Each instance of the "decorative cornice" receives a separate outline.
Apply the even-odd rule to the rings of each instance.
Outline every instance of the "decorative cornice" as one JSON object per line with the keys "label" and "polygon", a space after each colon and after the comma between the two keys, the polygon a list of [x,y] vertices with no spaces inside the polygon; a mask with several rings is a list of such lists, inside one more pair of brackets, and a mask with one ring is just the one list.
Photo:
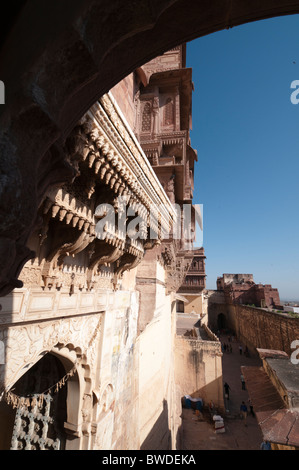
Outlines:
{"label": "decorative cornice", "polygon": [[111,94],[106,94],[100,99],[99,103],[95,104],[87,114],[97,121],[106,135],[104,137],[112,143],[117,154],[118,160],[127,171],[125,174],[132,189],[136,191],[144,205],[149,209],[154,206],[164,207],[164,215],[162,212],[162,223],[168,224],[169,218],[175,221],[176,215],[170,201],[136,138],[129,127],[117,106],[114,99]]}

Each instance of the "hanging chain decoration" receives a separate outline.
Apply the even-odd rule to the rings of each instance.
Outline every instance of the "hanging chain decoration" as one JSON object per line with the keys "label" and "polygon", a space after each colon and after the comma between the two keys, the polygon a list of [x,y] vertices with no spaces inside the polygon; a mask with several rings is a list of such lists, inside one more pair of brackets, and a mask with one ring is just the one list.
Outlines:
{"label": "hanging chain decoration", "polygon": [[44,397],[49,394],[53,394],[57,393],[76,372],[78,363],[76,362],[70,371],[55,384],[40,394],[34,394],[23,397],[21,397],[9,390],[4,392],[3,399],[6,403],[14,408],[24,407],[27,408],[36,406],[40,409],[43,407]]}
{"label": "hanging chain decoration", "polygon": [[[21,397],[17,395],[10,390],[6,391],[3,391],[3,395],[1,396],[0,400],[4,400],[7,404],[12,406],[13,408],[26,407],[26,408],[31,407],[38,405],[39,410],[43,407],[44,397],[50,394],[57,393],[76,372],[78,364],[77,360],[74,365],[70,371],[62,378],[55,384],[40,394],[32,394],[25,397]],[[91,348],[97,336],[101,326],[101,317],[98,323],[94,330],[93,334],[88,344],[88,349]]]}

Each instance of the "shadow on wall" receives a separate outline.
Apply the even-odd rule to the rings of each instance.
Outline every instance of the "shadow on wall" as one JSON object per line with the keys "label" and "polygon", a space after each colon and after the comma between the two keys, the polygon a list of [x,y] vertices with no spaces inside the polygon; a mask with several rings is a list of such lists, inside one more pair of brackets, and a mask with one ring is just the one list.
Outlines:
{"label": "shadow on wall", "polygon": [[143,442],[139,450],[171,450],[171,432],[169,428],[169,424],[168,420],[169,416],[168,409],[168,405],[166,400],[163,400],[163,409],[161,413],[155,423],[148,435]]}
{"label": "shadow on wall", "polygon": [[[224,408],[223,385],[223,379],[222,375],[216,379],[206,383],[201,387],[196,390],[191,390],[189,395],[193,398],[201,398],[203,401],[203,408],[208,409],[211,401],[213,402],[216,409],[220,412],[222,412]],[[183,396],[182,401],[182,408],[192,408],[196,411],[196,402],[188,403]]]}
{"label": "shadow on wall", "polygon": [[[184,442],[184,435],[183,424],[182,422],[178,428],[176,438],[176,448],[173,450],[179,450],[177,451],[183,450]],[[182,413],[181,416],[182,418]]]}

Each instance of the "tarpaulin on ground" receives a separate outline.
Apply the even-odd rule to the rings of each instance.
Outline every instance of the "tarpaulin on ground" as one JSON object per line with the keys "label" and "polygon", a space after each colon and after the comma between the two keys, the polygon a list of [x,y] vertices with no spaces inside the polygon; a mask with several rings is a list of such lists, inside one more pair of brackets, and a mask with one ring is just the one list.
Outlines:
{"label": "tarpaulin on ground", "polygon": [[201,410],[203,406],[203,402],[202,398],[196,397],[192,397],[189,395],[185,395],[183,398],[183,407],[187,408],[191,408],[199,410]]}

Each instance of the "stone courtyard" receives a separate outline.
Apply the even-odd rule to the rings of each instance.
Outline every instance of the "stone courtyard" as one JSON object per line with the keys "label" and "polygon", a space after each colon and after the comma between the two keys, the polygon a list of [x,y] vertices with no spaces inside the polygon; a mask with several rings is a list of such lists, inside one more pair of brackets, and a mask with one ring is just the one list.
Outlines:
{"label": "stone courtyard", "polygon": [[242,390],[240,377],[242,365],[253,366],[260,365],[260,360],[257,356],[253,357],[247,357],[239,354],[239,342],[228,343],[228,337],[224,335],[220,337],[221,343],[232,344],[232,353],[223,353],[222,363],[223,371],[223,383],[227,382],[230,387],[230,395],[227,409],[224,417],[225,433],[216,433],[213,422],[208,412],[204,410],[203,415],[203,419],[198,420],[194,410],[183,408],[182,415],[182,434],[183,450],[259,450],[262,439],[262,434],[255,417],[248,415],[247,420],[247,426],[244,425],[244,421],[240,418],[240,405],[243,400],[248,406],[248,394],[247,390]]}

